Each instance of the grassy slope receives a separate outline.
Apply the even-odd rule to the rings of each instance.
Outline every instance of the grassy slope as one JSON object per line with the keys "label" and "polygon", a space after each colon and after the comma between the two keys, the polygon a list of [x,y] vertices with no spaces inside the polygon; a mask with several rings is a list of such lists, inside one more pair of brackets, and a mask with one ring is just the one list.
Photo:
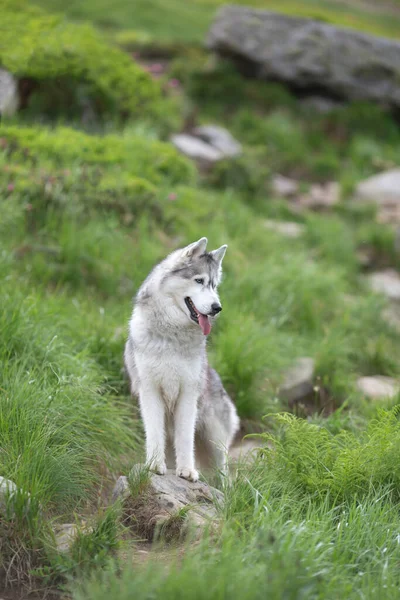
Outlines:
{"label": "grassy slope", "polygon": [[[0,271],[2,278],[0,421],[2,475],[11,478],[31,494],[32,517],[25,516],[26,497],[22,494],[16,520],[2,522],[2,563],[7,567],[16,547],[26,549],[10,575],[16,579],[34,555],[41,557],[42,575],[54,582],[60,576],[81,573],[85,566],[103,565],[116,541],[115,516],[100,509],[93,534],[79,541],[70,559],[55,556],[41,540],[49,533],[40,518],[39,504],[47,517],[68,520],[100,505],[107,468],[118,473],[139,456],[140,429],[120,371],[125,331],[132,295],[153,264],[170,250],[206,234],[213,246],[228,242],[224,284],[220,287],[225,311],[210,340],[210,354],[244,417],[255,419],[283,408],[275,394],[282,370],[300,355],[315,356],[318,375],[344,409],[324,421],[316,415],[313,419],[322,429],[302,421],[270,422],[276,433],[274,452],[269,451],[227,491],[223,533],[219,547],[209,543],[187,553],[184,563],[167,573],[152,563],[149,573],[127,567],[120,582],[111,565],[99,582],[97,574],[86,590],[76,590],[76,598],[130,597],[145,598],[264,598],[267,585],[272,598],[398,597],[398,457],[400,433],[395,415],[382,415],[378,424],[366,426],[376,410],[355,391],[354,380],[358,374],[399,374],[400,340],[379,318],[384,302],[366,290],[354,252],[362,243],[371,245],[381,261],[397,266],[391,231],[374,223],[371,212],[354,212],[344,202],[333,216],[311,215],[296,218],[306,226],[303,238],[290,241],[264,228],[264,217],[288,217],[287,208],[268,194],[261,165],[315,180],[340,177],[345,187],[384,165],[398,162],[399,134],[391,120],[378,111],[359,106],[313,122],[280,88],[244,83],[224,68],[213,75],[182,59],[173,65],[192,101],[202,105],[201,119],[214,118],[228,125],[245,145],[245,159],[211,181],[200,181],[190,165],[136,122],[108,137],[90,136],[65,127],[35,129],[29,121],[0,127]],[[186,35],[200,39],[207,24],[209,3],[195,4],[198,15]],[[139,28],[167,36],[168,20],[157,17],[156,23],[143,20]],[[131,6],[123,2],[112,7],[116,25],[133,26],[125,17]],[[240,109],[225,108],[226,88],[240,95]],[[178,3],[168,3],[170,24],[176,16],[192,18]],[[80,3],[79,10],[101,11],[101,3]],[[136,5],[138,17],[149,5]],[[335,436],[343,427],[349,433]]]}
{"label": "grassy slope", "polygon": [[[72,0],[66,8],[64,3],[59,0],[36,0],[40,5],[50,10],[66,11],[69,16],[75,19],[86,19],[95,22],[98,26],[114,29],[133,29],[150,32],[158,39],[180,40],[202,42],[217,8],[225,3],[221,0],[192,0],[188,3],[184,0],[135,0],[129,3],[124,0],[117,0],[111,4],[109,0],[101,0],[82,3],[78,0]],[[234,3],[268,9],[306,17],[319,18],[331,23],[360,29],[378,35],[398,37],[400,28],[400,9],[393,3],[380,2],[379,9],[371,2],[351,2],[340,0],[241,0]]]}

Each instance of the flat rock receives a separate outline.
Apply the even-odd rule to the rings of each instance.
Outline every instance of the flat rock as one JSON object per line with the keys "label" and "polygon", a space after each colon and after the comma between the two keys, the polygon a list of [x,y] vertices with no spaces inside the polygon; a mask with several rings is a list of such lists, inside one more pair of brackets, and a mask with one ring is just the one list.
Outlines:
{"label": "flat rock", "polygon": [[206,142],[198,138],[188,134],[179,134],[171,136],[171,141],[180,152],[189,158],[204,164],[209,165],[223,159],[224,157],[223,153]]}
{"label": "flat rock", "polygon": [[298,359],[294,365],[286,373],[284,381],[280,387],[278,392],[280,397],[285,400],[291,405],[295,404],[308,397],[314,393],[314,384],[315,364],[313,359],[308,357],[304,357]]}
{"label": "flat rock", "polygon": [[[216,503],[223,503],[224,497],[220,491],[202,482],[191,482],[178,477],[171,470],[164,476],[151,473],[140,485],[137,493],[132,497],[128,478],[124,476],[119,477],[112,494],[112,501],[122,500],[124,514],[127,520],[135,531],[150,541],[161,535],[169,539],[190,533],[196,537],[201,537],[202,532],[207,528],[213,528],[217,521]],[[139,471],[144,468],[137,464],[133,469],[130,476],[132,481],[136,481]]]}
{"label": "flat rock", "polygon": [[265,220],[264,225],[266,228],[276,232],[286,237],[291,238],[298,238],[302,236],[305,230],[304,225],[296,222],[284,221]]}
{"label": "flat rock", "polygon": [[299,184],[296,180],[277,174],[272,177],[271,184],[271,189],[274,194],[279,197],[286,198],[290,198],[296,195],[299,191]]}
{"label": "flat rock", "polygon": [[395,397],[400,391],[400,382],[390,377],[378,376],[370,376],[368,377],[362,377],[358,379],[357,384],[358,389],[368,398],[373,399],[389,399]]}
{"label": "flat rock", "polygon": [[14,115],[18,109],[19,105],[19,96],[17,79],[10,73],[4,69],[0,68],[0,117],[10,117]]}
{"label": "flat rock", "polygon": [[400,42],[373,36],[350,29],[337,27],[320,21],[289,16],[272,12],[233,5],[226,5],[219,10],[209,33],[207,43],[208,47],[218,53],[235,61],[242,70],[257,78],[284,82],[298,91],[314,93],[317,88],[324,95],[336,99],[373,101],[396,108],[400,107]]}
{"label": "flat rock", "polygon": [[384,295],[391,300],[400,301],[400,276],[398,272],[392,269],[385,269],[387,270],[371,273],[368,277],[369,284],[373,291],[380,293]]}
{"label": "flat rock", "polygon": [[192,133],[198,138],[210,145],[221,153],[226,158],[239,156],[242,152],[242,146],[231,134],[228,130],[222,127],[214,125],[203,125],[205,126],[200,126],[194,129]]}

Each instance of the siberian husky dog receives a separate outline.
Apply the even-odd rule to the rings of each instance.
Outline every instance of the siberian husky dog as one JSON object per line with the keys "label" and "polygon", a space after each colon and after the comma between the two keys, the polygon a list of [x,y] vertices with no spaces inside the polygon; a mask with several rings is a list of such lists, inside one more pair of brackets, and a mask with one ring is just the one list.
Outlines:
{"label": "siberian husky dog", "polygon": [[206,251],[207,241],[205,237],[184,248],[175,251],[155,267],[139,289],[129,327],[129,335],[124,352],[125,366],[130,378],[132,394],[138,396],[145,431],[147,464],[158,474],[165,474],[167,469],[175,466],[177,476],[193,481],[200,477],[196,467],[200,461],[201,468],[213,464],[224,471],[226,467],[226,453],[239,427],[239,420],[235,407],[224,388],[218,375],[208,364],[206,352],[206,339],[211,330],[214,318],[223,310],[217,292],[222,272],[221,264],[226,251],[226,244],[210,252]]}

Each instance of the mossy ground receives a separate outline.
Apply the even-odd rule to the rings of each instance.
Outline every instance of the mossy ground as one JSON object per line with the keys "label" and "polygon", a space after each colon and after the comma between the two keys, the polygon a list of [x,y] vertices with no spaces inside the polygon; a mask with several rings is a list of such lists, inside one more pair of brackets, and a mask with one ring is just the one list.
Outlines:
{"label": "mossy ground", "polygon": [[[7,49],[0,40],[0,62],[18,74],[38,80],[45,96],[48,80],[64,71],[69,83],[90,86],[90,98],[110,101],[90,132],[80,120],[82,106],[77,102],[73,116],[61,103],[53,103],[51,116],[42,100],[0,127],[0,274],[2,279],[0,322],[0,474],[13,480],[22,489],[15,514],[1,521],[0,561],[9,583],[32,581],[41,586],[72,586],[75,598],[264,598],[267,590],[271,598],[397,598],[399,549],[398,484],[399,432],[396,399],[381,403],[382,414],[356,390],[355,381],[362,374],[399,375],[400,340],[381,317],[386,300],[369,292],[356,251],[368,247],[377,265],[399,266],[392,229],[376,222],[373,210],[356,210],[348,199],[351,190],[362,177],[399,163],[400,130],[391,116],[374,106],[357,104],[311,119],[308,109],[281,87],[242,79],[228,64],[212,62],[198,46],[182,46],[182,37],[170,30],[169,39],[178,41],[164,77],[155,81],[125,53],[110,46],[91,28],[23,6],[4,2],[10,29],[21,23],[24,43],[20,45],[8,35]],[[136,408],[121,372],[123,350],[132,297],[153,265],[171,250],[205,235],[213,246],[229,243],[221,294],[225,310],[209,341],[210,359],[236,403],[241,417],[264,427],[275,436],[252,467],[245,467],[226,491],[223,537],[187,550],[177,565],[125,568],[111,562],[121,538],[117,510],[103,510],[112,476],[125,472],[141,458],[142,434]],[[181,122],[180,111],[196,108],[198,122],[218,122],[228,127],[245,147],[242,159],[221,164],[212,174],[203,174],[159,137]],[[325,419],[317,412],[305,421],[275,416],[289,407],[276,398],[284,370],[301,355],[314,357],[319,385],[328,388],[338,410]],[[292,214],[287,204],[270,194],[270,174],[277,172],[298,177],[306,190],[308,182],[338,180],[342,187],[342,202],[328,214]],[[63,557],[55,551],[48,524],[89,518],[94,530],[79,537],[71,553]],[[177,2],[162,6],[169,18],[198,16],[198,22],[184,32],[191,43],[202,36],[216,3],[194,3],[192,13]],[[167,36],[168,20],[146,20],[144,3],[136,6],[138,50],[150,48],[161,27]],[[264,227],[266,218],[293,219],[304,225],[304,235],[290,240]],[[92,15],[99,25],[103,4],[87,2],[67,6],[72,17]],[[125,17],[132,8],[122,1],[107,11],[115,26],[133,27]],[[178,79],[180,89],[172,98],[167,93],[169,79]],[[86,66],[94,56],[103,75]],[[357,20],[359,9],[348,9]]]}

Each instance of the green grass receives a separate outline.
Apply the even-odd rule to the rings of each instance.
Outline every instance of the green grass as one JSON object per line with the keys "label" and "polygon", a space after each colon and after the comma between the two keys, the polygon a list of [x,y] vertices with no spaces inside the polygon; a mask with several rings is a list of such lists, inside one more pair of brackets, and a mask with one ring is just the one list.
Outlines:
{"label": "green grass", "polygon": [[[284,87],[242,79],[228,64],[211,64],[205,52],[192,46],[202,39],[218,2],[121,2],[110,7],[108,2],[72,2],[66,7],[49,0],[47,6],[107,28],[110,39],[134,29],[138,39],[175,45],[174,58],[161,82],[153,81],[122,52],[109,47],[91,27],[73,25],[66,19],[7,4],[8,17],[28,25],[23,44],[0,46],[0,58],[17,73],[38,77],[44,97],[32,97],[32,107],[0,125],[0,302],[0,474],[15,481],[21,491],[0,520],[0,567],[10,583],[27,582],[34,586],[67,587],[77,600],[111,598],[264,598],[267,590],[270,598],[397,598],[399,585],[398,494],[400,435],[397,410],[377,413],[377,405],[364,399],[354,386],[358,376],[376,374],[399,377],[400,341],[380,316],[387,302],[367,289],[356,251],[367,248],[378,265],[399,267],[392,228],[377,223],[374,209],[356,209],[349,201],[349,193],[361,178],[399,163],[400,131],[392,116],[373,106],[357,103],[324,116],[311,115]],[[108,510],[103,507],[114,478],[141,460],[143,443],[140,421],[120,368],[132,298],[151,268],[170,251],[206,234],[213,247],[229,243],[221,292],[224,310],[209,340],[209,355],[245,421],[274,433],[253,467],[242,467],[232,485],[226,485],[221,537],[184,549],[184,560],[159,565],[156,557],[140,568],[133,553],[125,567],[117,556],[128,533],[120,527],[118,507]],[[165,136],[177,116],[177,106],[188,111],[197,106],[199,122],[216,122],[228,127],[245,147],[242,158],[222,163],[211,173],[201,174],[159,136]],[[306,420],[276,416],[289,408],[276,397],[285,369],[301,356],[314,357],[318,382],[328,390],[339,410],[324,419],[318,410]],[[288,204],[270,194],[270,175],[277,172],[299,178],[305,192],[310,182],[340,181],[343,199],[331,213],[293,214]],[[79,102],[72,115],[63,103],[44,103],[50,73],[65,67],[80,85],[90,83],[94,99],[109,94],[115,99],[95,127],[88,128],[80,121]],[[330,21],[391,34],[397,19],[340,3],[310,3],[280,2],[281,10],[329,17]],[[72,522],[88,519],[92,530],[83,529],[68,555],[56,552],[50,527],[53,523]],[[305,226],[303,236],[291,240],[265,227],[265,219],[294,219]],[[111,87],[89,62],[94,46],[98,64],[116,75]],[[175,105],[163,90],[172,76],[183,84]],[[120,102],[135,108],[127,121],[120,118]],[[157,109],[136,99],[150,90]],[[35,34],[35,25],[53,36],[51,45]],[[76,43],[72,59],[66,48],[73,39]],[[398,399],[378,403],[389,410]],[[113,70],[114,60],[130,68]],[[88,32],[89,49],[82,41],[82,32]],[[277,8],[273,1],[256,5]]]}
{"label": "green grass", "polygon": [[[71,1],[67,7],[59,0],[40,0],[36,3],[50,10],[66,11],[72,19],[89,20],[106,29],[132,29],[151,33],[157,39],[201,42],[204,38],[217,9],[224,4],[223,0],[193,0],[189,3],[179,0],[169,0],[168,4],[160,0],[135,0],[131,3],[120,0],[112,4],[107,0],[91,1],[83,3],[78,0]],[[354,28],[377,35],[399,37],[400,10],[390,2],[384,3],[379,9],[370,2],[355,3],[337,0],[302,0],[298,2],[291,0],[241,0],[234,3],[305,17],[317,18],[332,24]]]}
{"label": "green grass", "polygon": [[224,510],[225,527],[219,540],[207,540],[195,549],[187,549],[184,559],[166,569],[151,562],[134,570],[128,564],[119,576],[113,566],[101,574],[97,574],[82,587],[76,586],[75,599],[100,600],[117,595],[121,598],[214,598],[219,599],[232,598],[263,599],[267,593],[269,598],[311,599],[344,597],[349,599],[396,598],[399,586],[398,492],[396,466],[398,455],[399,424],[396,413],[386,412],[372,426],[362,441],[350,434],[333,436],[323,429],[292,418],[282,419],[285,429],[273,437],[274,449],[267,449],[252,468],[242,469],[233,485],[226,489],[226,504]]}

